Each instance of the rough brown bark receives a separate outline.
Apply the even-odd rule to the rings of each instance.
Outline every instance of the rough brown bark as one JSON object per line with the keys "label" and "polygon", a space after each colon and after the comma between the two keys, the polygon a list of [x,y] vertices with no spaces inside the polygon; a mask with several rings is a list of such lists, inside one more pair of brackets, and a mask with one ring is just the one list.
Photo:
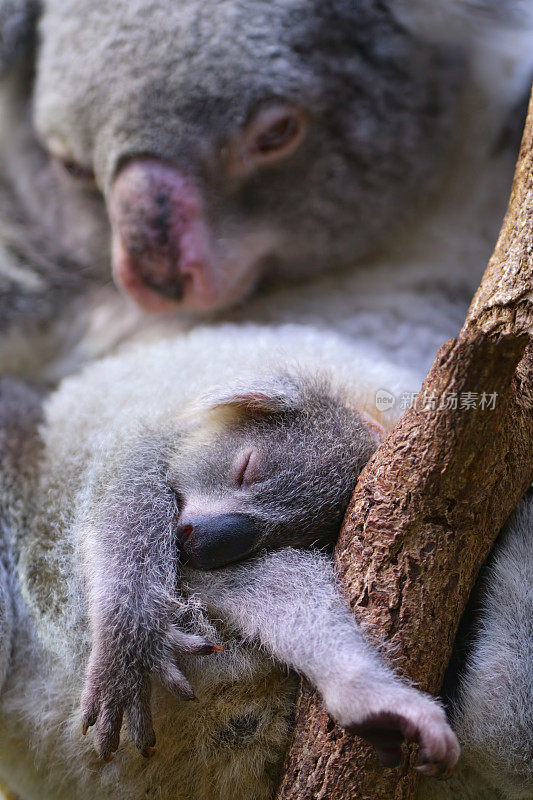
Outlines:
{"label": "rough brown bark", "polygon": [[[438,398],[467,391],[499,395],[495,409],[451,410],[419,407],[408,410],[361,475],[350,505],[336,552],[336,562],[347,597],[359,621],[395,652],[395,666],[427,690],[438,693],[461,615],[479,570],[505,520],[533,479],[533,102],[532,98],[508,211],[494,253],[458,338],[442,346],[422,388],[421,397]],[[399,769],[382,771],[369,748],[331,723],[310,686],[303,685],[298,703],[295,728],[277,800],[414,800],[417,776],[409,767],[412,752]]]}

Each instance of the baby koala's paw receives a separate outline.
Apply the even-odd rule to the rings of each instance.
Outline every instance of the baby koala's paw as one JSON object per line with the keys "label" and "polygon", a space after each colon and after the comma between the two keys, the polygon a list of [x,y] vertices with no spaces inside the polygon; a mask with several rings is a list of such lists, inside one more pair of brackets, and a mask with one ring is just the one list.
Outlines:
{"label": "baby koala's paw", "polygon": [[109,762],[118,748],[123,718],[126,713],[128,731],[133,742],[145,757],[151,757],[156,742],[151,713],[151,676],[155,674],[166,689],[185,700],[195,700],[194,689],[176,665],[176,659],[183,654],[205,655],[224,649],[207,641],[203,637],[184,632],[172,626],[147,647],[130,640],[125,647],[117,646],[118,642],[101,640],[94,648],[91,654],[81,701],[83,733],[87,733],[90,727],[94,726],[94,745],[99,757]]}
{"label": "baby koala's paw", "polygon": [[375,749],[381,763],[388,767],[398,766],[401,759],[401,746],[404,741],[419,744],[418,765],[416,769],[427,776],[444,779],[453,774],[460,755],[459,743],[446,718],[444,711],[433,698],[398,682],[385,683],[369,681],[364,688],[359,682],[350,693],[351,697],[343,690],[334,692],[326,701],[328,709],[344,728],[368,741]]}
{"label": "baby koala's paw", "polygon": [[161,639],[158,646],[152,655],[152,672],[167,690],[186,700],[195,700],[194,690],[176,665],[176,660],[182,655],[209,655],[225,649],[221,646],[208,641],[201,636],[184,632],[174,625],[170,625]]}

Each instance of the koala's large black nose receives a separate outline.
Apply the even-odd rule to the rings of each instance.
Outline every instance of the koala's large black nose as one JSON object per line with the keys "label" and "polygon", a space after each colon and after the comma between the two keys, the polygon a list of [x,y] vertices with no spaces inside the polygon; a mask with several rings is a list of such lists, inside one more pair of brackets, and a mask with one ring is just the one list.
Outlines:
{"label": "koala's large black nose", "polygon": [[250,555],[258,548],[261,538],[261,527],[258,520],[247,514],[232,513],[234,514],[192,515],[183,514],[178,526],[177,535],[183,560],[195,568],[207,570],[217,568],[245,558]]}

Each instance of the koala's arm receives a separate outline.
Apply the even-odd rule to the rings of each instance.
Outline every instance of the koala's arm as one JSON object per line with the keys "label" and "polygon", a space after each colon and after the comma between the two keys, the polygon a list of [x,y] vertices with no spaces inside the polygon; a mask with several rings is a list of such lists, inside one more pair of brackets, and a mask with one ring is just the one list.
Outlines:
{"label": "koala's arm", "polygon": [[7,70],[10,65],[30,44],[32,40],[33,26],[37,11],[38,3],[33,0],[0,0],[0,77]]}
{"label": "koala's arm", "polygon": [[5,532],[14,526],[21,526],[24,519],[31,514],[31,505],[37,474],[37,470],[42,443],[39,433],[39,426],[42,420],[42,398],[39,392],[23,382],[9,377],[0,377],[0,517]]}
{"label": "koala's arm", "polygon": [[317,553],[288,549],[262,557],[242,566],[203,574],[200,579],[192,576],[191,587],[200,594],[206,604],[220,612],[246,639],[258,643],[275,658],[305,676],[319,691],[330,714],[344,727],[370,741],[384,764],[391,765],[399,762],[401,742],[405,739],[416,741],[420,745],[419,770],[430,775],[441,775],[453,769],[459,757],[459,746],[440,706],[430,697],[402,683],[368,645],[338,590],[331,561]]}
{"label": "koala's arm", "polygon": [[137,448],[118,453],[106,450],[106,470],[94,477],[84,523],[79,535],[88,599],[88,611],[92,637],[92,647],[82,699],[83,731],[94,725],[94,742],[99,755],[107,761],[118,747],[123,714],[127,715],[129,734],[136,745],[146,757],[155,743],[150,707],[150,676],[155,673],[167,689],[185,699],[194,699],[194,691],[175,663],[180,653],[207,654],[219,649],[201,637],[180,630],[176,596],[178,581],[178,552],[172,531],[176,500],[166,484],[158,450],[144,438]]}
{"label": "koala's arm", "polygon": [[31,515],[31,509],[41,445],[39,427],[42,417],[42,404],[40,394],[23,383],[10,378],[0,378],[0,687],[2,686],[9,666],[13,617],[8,575],[13,569],[12,540],[24,526]]}

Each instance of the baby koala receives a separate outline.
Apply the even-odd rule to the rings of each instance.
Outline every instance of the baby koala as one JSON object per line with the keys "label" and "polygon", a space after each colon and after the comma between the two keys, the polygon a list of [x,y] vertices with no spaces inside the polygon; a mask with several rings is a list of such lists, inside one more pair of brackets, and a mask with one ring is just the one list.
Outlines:
{"label": "baby koala", "polygon": [[[250,650],[305,675],[320,692],[329,713],[346,728],[371,740],[385,764],[397,763],[404,738],[420,743],[420,768],[428,774],[444,774],[456,764],[460,749],[440,707],[430,698],[403,684],[369,647],[336,587],[330,561],[322,551],[333,546],[356,479],[394,418],[386,421],[374,406],[376,388],[384,385],[396,392],[409,381],[397,368],[368,357],[358,345],[335,335],[302,326],[225,325],[196,330],[187,336],[131,346],[65,380],[44,406],[39,506],[46,545],[46,568],[67,585],[74,586],[79,572],[91,633],[91,649],[82,696],[82,723],[85,732],[94,725],[94,744],[99,755],[108,761],[118,746],[124,714],[132,742],[147,757],[155,743],[150,696],[152,678],[175,695],[191,700],[195,693],[186,675],[201,679],[190,658],[210,654],[231,640],[228,652],[201,660],[202,702],[240,674],[243,653]],[[73,624],[64,605],[58,612],[40,602],[37,626],[53,637],[67,635]],[[24,596],[35,596],[34,547],[24,545],[30,564],[20,572]],[[206,635],[187,611],[197,600],[216,635]],[[181,728],[172,734],[187,743],[193,734]],[[63,555],[73,546],[73,575]]]}
{"label": "baby koala", "polygon": [[265,551],[291,547],[331,548],[337,537],[356,478],[376,448],[382,427],[364,412],[359,411],[323,377],[276,370],[251,381],[251,387],[213,392],[160,421],[156,428],[141,424],[136,434],[108,431],[95,459],[87,462],[87,516],[90,521],[83,544],[89,589],[93,646],[83,699],[84,731],[96,724],[95,741],[98,752],[106,759],[117,748],[123,712],[127,710],[130,732],[146,756],[155,742],[150,723],[149,676],[154,673],[166,688],[185,699],[194,699],[194,691],[175,661],[181,654],[207,654],[223,648],[180,628],[174,621],[180,588],[180,563],[202,570],[216,569]]}

